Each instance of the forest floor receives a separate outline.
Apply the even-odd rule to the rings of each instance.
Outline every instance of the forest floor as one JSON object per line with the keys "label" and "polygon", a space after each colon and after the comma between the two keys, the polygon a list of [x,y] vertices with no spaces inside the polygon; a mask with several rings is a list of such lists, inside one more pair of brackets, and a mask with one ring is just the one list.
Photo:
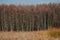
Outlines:
{"label": "forest floor", "polygon": [[56,37],[49,37],[48,35],[48,31],[47,30],[43,30],[41,31],[36,31],[30,32],[32,31],[28,32],[0,32],[0,40],[60,40],[60,37],[54,38]]}

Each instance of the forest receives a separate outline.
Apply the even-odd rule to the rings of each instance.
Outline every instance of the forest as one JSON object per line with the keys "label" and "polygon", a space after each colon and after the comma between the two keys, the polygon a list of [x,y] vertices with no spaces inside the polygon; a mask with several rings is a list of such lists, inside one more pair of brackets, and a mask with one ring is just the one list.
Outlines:
{"label": "forest", "polygon": [[59,4],[55,3],[52,3],[54,4],[48,3],[50,4],[44,4],[30,5],[19,5],[9,4],[11,5],[1,4],[0,7],[0,31],[35,31],[39,30],[37,31],[43,30],[47,30],[49,28],[53,28],[54,27],[59,28],[60,26],[60,4],[58,3]]}

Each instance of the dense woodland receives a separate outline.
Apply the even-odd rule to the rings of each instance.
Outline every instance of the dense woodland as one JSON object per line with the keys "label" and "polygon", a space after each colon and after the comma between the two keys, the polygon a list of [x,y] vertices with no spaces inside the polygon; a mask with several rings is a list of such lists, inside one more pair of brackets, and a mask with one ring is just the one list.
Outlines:
{"label": "dense woodland", "polygon": [[49,28],[56,27],[56,28],[60,27],[60,4],[58,3],[59,4],[53,3],[54,4],[49,3],[51,4],[41,4],[37,5],[39,4],[35,5],[16,5],[10,4],[12,5],[6,5],[4,4],[0,5],[0,31],[31,31],[44,30]]}

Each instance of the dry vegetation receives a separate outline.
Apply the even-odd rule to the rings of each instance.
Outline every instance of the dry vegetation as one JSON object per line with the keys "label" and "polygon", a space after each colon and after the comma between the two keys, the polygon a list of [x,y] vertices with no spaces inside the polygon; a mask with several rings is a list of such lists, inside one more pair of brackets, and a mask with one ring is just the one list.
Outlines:
{"label": "dry vegetation", "polygon": [[60,26],[60,4],[58,3],[59,4],[53,3],[54,4],[49,3],[51,4],[42,4],[34,6],[35,5],[25,5],[27,6],[23,5],[0,5],[0,31],[30,31],[39,30],[48,29],[48,25],[50,28],[50,26],[54,27],[52,26]]}
{"label": "dry vegetation", "polygon": [[54,38],[59,37],[60,37],[60,28],[52,28],[50,29],[49,30],[48,35],[51,37],[56,37]]}
{"label": "dry vegetation", "polygon": [[[19,5],[0,5],[0,40],[60,40],[60,27],[59,29],[60,25],[60,4],[43,4],[41,5],[35,5],[37,6],[32,5],[28,6],[30,5],[25,6]],[[48,29],[49,28],[49,30],[45,30]],[[52,28],[55,27],[57,28]],[[40,31],[37,31],[38,30]],[[24,32],[25,31],[27,32]]]}
{"label": "dry vegetation", "polygon": [[[0,40],[60,40],[60,29],[53,28],[54,29],[45,30],[37,31],[33,31],[31,32],[32,31],[28,32],[0,32]],[[56,35],[56,33],[57,33],[57,34]],[[52,34],[53,34],[53,35],[52,36]]]}

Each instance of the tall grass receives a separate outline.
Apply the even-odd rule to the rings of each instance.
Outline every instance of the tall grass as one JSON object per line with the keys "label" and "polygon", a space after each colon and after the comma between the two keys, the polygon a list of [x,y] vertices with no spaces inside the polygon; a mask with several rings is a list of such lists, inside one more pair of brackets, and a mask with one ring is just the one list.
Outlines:
{"label": "tall grass", "polygon": [[58,38],[56,37],[60,37],[60,28],[51,28],[50,30],[49,28],[48,36]]}

